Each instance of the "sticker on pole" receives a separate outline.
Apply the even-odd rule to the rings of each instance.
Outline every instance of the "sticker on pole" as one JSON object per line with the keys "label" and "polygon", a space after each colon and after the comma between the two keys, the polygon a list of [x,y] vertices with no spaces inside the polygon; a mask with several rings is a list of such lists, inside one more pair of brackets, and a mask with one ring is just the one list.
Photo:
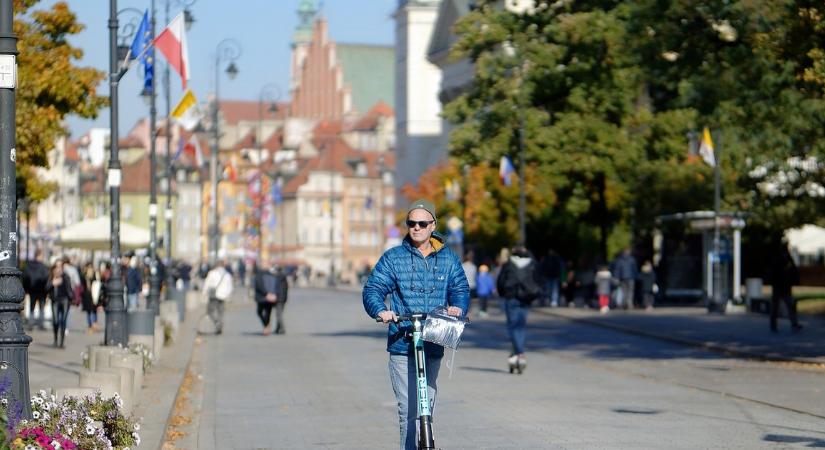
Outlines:
{"label": "sticker on pole", "polygon": [[149,216],[152,217],[157,217],[158,208],[157,205],[158,204],[152,203],[149,206]]}
{"label": "sticker on pole", "polygon": [[0,88],[14,89],[16,86],[16,78],[17,72],[15,55],[0,55]]}
{"label": "sticker on pole", "polygon": [[122,177],[120,169],[108,169],[108,183],[109,187],[118,187],[121,185],[121,181]]}
{"label": "sticker on pole", "polygon": [[11,148],[10,153],[10,159],[12,163],[16,162],[16,148]]}

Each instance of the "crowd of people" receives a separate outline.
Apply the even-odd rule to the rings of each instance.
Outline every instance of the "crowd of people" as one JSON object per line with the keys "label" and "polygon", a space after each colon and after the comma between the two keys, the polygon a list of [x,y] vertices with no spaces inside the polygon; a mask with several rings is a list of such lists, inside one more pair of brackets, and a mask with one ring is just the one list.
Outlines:
{"label": "crowd of people", "polygon": [[[616,308],[623,309],[642,307],[649,310],[653,308],[658,288],[655,271],[650,261],[645,261],[640,267],[628,247],[610,263],[594,265],[581,264],[577,268],[570,261],[566,261],[551,248],[544,256],[537,258],[528,250],[524,249],[535,262],[533,270],[541,291],[535,299],[539,305],[552,307],[572,305],[587,306],[606,312]],[[512,254],[511,249],[503,248],[495,261],[486,260],[477,266],[473,251],[466,252],[462,265],[471,290],[472,298],[478,299],[479,308],[477,315],[483,318],[489,314],[487,310],[491,297],[507,298],[497,290],[495,281],[499,277],[501,269],[510,261]]]}
{"label": "crowd of people", "polygon": [[[103,328],[99,322],[99,314],[107,305],[107,285],[113,272],[110,262],[104,260],[97,265],[90,261],[81,263],[71,256],[53,256],[46,261],[42,250],[37,250],[32,258],[22,261],[22,284],[28,299],[28,315],[24,314],[24,321],[29,331],[35,328],[45,330],[46,318],[50,319],[54,338],[53,345],[64,349],[67,332],[68,318],[73,307],[80,309],[86,316],[86,333],[100,332]],[[124,289],[124,300],[127,311],[133,311],[145,307],[149,288],[150,265],[148,258],[142,259],[133,252],[126,252],[120,260],[120,272]],[[187,262],[177,262],[173,267],[173,279],[187,287],[191,284],[192,268]],[[157,269],[161,280],[165,278],[166,268],[160,260]]]}
{"label": "crowd of people", "polygon": [[[22,262],[22,282],[28,303],[27,312],[24,316],[24,322],[28,330],[46,330],[46,321],[50,322],[54,337],[54,347],[65,348],[68,318],[73,306],[86,314],[87,334],[103,331],[98,316],[107,306],[107,285],[112,273],[111,265],[107,260],[96,265],[91,262],[80,263],[72,256],[53,256],[46,262],[42,250],[37,250],[34,257]],[[195,269],[187,261],[177,261],[171,264],[171,278],[177,289],[187,292],[191,289],[199,289],[207,301],[207,314],[214,323],[217,334],[222,333],[224,304],[230,299],[234,286],[251,286],[258,304],[257,313],[262,323],[264,336],[271,333],[271,312],[275,310],[275,334],[285,334],[284,313],[289,283],[286,271],[274,261],[267,267],[260,270],[254,263],[248,275],[245,262],[240,261],[232,262],[224,258],[211,267],[204,261]],[[124,305],[128,312],[147,308],[151,267],[149,257],[142,258],[131,251],[123,254],[120,263],[120,273],[124,290]],[[166,284],[167,266],[160,259],[156,267],[158,278]]]}

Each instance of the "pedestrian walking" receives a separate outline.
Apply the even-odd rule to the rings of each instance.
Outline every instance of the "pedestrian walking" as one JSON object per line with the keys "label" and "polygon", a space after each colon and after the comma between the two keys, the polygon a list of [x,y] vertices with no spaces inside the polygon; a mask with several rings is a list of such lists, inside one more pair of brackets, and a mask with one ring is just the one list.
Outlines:
{"label": "pedestrian walking", "polygon": [[221,259],[212,270],[209,271],[204,282],[203,292],[207,299],[207,314],[214,323],[217,335],[222,334],[223,326],[223,318],[225,306],[225,302],[229,300],[233,290],[233,278],[227,267],[229,263],[226,259]]}
{"label": "pedestrian walking", "polygon": [[605,313],[609,312],[610,308],[609,306],[613,277],[607,265],[601,265],[595,275],[596,291],[598,298],[598,305],[600,313]]}
{"label": "pedestrian walking", "polygon": [[64,348],[64,344],[69,308],[74,296],[69,275],[63,271],[63,262],[57,261],[51,270],[51,275],[47,283],[47,295],[51,301],[52,305],[52,315],[54,339],[53,345],[60,348]]}
{"label": "pedestrian walking", "polygon": [[278,280],[276,275],[277,269],[277,265],[273,262],[268,270],[256,270],[254,283],[255,299],[257,306],[257,314],[261,321],[263,326],[262,334],[265,336],[271,334],[270,322],[272,309],[276,304],[280,300],[278,296],[279,291],[278,286]]}
{"label": "pedestrian walking", "polygon": [[613,275],[619,280],[619,290],[617,298],[617,306],[626,309],[634,307],[635,284],[638,274],[637,264],[636,259],[632,256],[630,248],[625,248],[621,254],[614,260],[612,271]]}
{"label": "pedestrian walking", "polygon": [[189,263],[185,261],[181,261],[178,265],[178,272],[183,285],[182,287],[184,292],[188,292],[190,288],[191,284],[192,271],[193,269]]}
{"label": "pedestrian walking", "polygon": [[529,251],[521,245],[514,248],[508,262],[502,268],[497,281],[497,290],[503,301],[507,322],[507,328],[512,346],[512,352],[508,359],[511,373],[515,370],[521,373],[526,367],[525,345],[526,339],[526,323],[530,304],[541,295],[541,282],[536,263]]}
{"label": "pedestrian walking", "polygon": [[799,284],[799,271],[789,251],[785,242],[781,242],[778,246],[778,253],[771,263],[772,293],[771,301],[770,328],[772,332],[777,333],[778,329],[777,323],[779,312],[780,302],[785,304],[789,320],[790,320],[792,332],[799,332],[803,327],[798,323],[797,314],[796,302],[792,294],[792,286]]}
{"label": "pedestrian walking", "polygon": [[[36,324],[40,330],[45,330],[44,321],[46,302],[47,286],[50,276],[49,268],[43,262],[43,251],[38,249],[35,253],[34,259],[27,261],[23,273],[22,281],[25,291],[29,296],[29,313],[28,328],[32,330]],[[38,307],[38,315],[35,321],[35,308]]]}
{"label": "pedestrian walking", "polygon": [[[426,200],[417,200],[409,206],[405,223],[409,232],[400,245],[386,251],[379,260],[364,286],[362,297],[366,313],[372,318],[380,318],[382,322],[389,324],[387,347],[389,354],[389,376],[397,400],[400,431],[400,449],[416,449],[416,430],[417,418],[415,360],[410,340],[404,337],[410,326],[410,322],[396,323],[398,315],[430,312],[433,308],[446,306],[448,314],[455,316],[464,316],[469,308],[469,286],[459,257],[446,246],[444,237],[436,233],[437,219],[434,205]],[[432,410],[434,408],[437,390],[437,379],[444,351],[443,347],[430,343],[425,343],[427,386]],[[390,296],[389,305],[385,304],[386,296]]]}
{"label": "pedestrian walking", "polygon": [[110,262],[101,262],[99,266],[98,275],[100,282],[100,286],[98,290],[97,307],[105,310],[108,302],[108,298],[107,285],[111,277],[112,270]]}
{"label": "pedestrian walking", "polygon": [[143,278],[139,269],[138,268],[138,260],[136,256],[130,254],[127,257],[126,281],[127,307],[127,311],[131,312],[138,309],[139,302],[139,298],[143,288]]}
{"label": "pedestrian walking", "polygon": [[465,255],[462,265],[468,284],[470,291],[470,299],[471,305],[473,299],[477,298],[477,266],[473,260],[474,256],[473,251],[468,251]]}
{"label": "pedestrian walking", "polygon": [[565,270],[564,260],[552,249],[548,249],[546,256],[539,265],[539,270],[543,279],[544,293],[541,299],[541,305],[545,306],[544,299],[549,300],[551,308],[559,306],[559,298],[562,276]]}
{"label": "pedestrian walking", "polygon": [[280,335],[285,334],[285,327],[284,316],[285,306],[288,300],[288,293],[289,285],[288,278],[282,265],[277,265],[275,274],[277,281],[277,301],[274,308],[275,310],[275,321],[276,319],[275,333]]}
{"label": "pedestrian walking", "polygon": [[651,262],[649,261],[645,261],[642,266],[639,275],[639,280],[641,289],[643,304],[646,310],[649,311],[653,310],[655,298],[655,296],[658,292],[657,278]]}
{"label": "pedestrian walking", "polygon": [[90,262],[85,264],[80,274],[81,281],[84,286],[81,295],[81,306],[87,317],[87,333],[91,334],[99,330],[97,323],[97,303],[93,295],[96,288],[99,294],[100,286],[94,268],[93,264]]}
{"label": "pedestrian walking", "polygon": [[479,268],[477,280],[477,292],[479,300],[480,309],[478,314],[480,318],[484,318],[488,317],[488,301],[493,294],[495,289],[495,282],[489,271],[489,266],[482,264]]}

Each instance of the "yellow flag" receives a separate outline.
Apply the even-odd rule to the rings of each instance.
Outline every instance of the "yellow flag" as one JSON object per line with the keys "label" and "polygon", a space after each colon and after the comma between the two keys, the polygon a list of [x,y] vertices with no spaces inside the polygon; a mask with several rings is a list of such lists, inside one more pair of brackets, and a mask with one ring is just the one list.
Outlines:
{"label": "yellow flag", "polygon": [[203,116],[197,104],[197,100],[191,90],[186,90],[183,96],[178,104],[171,113],[171,117],[179,124],[188,131],[192,131],[197,125]]}
{"label": "yellow flag", "polygon": [[715,154],[713,144],[709,130],[706,126],[703,131],[703,136],[699,148],[699,153],[702,158],[706,163],[712,167],[716,165]]}

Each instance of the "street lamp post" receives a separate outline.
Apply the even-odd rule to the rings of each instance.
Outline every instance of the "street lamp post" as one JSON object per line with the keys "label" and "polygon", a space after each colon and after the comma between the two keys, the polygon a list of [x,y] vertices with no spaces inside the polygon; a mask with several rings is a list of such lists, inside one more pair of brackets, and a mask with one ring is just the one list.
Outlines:
{"label": "street lamp post", "polygon": [[[166,108],[166,122],[165,145],[166,150],[165,161],[165,170],[166,184],[165,188],[166,204],[164,215],[166,223],[164,241],[165,256],[167,261],[165,273],[167,290],[166,291],[166,299],[173,299],[174,280],[171,268],[172,254],[172,218],[173,220],[171,182],[173,174],[171,156],[171,129],[170,125],[171,103],[170,70],[169,64],[166,64],[164,71],[164,89]],[[189,9],[195,2],[195,0],[165,0],[165,20],[168,24],[170,20],[170,5],[173,3],[184,7],[184,19],[186,28],[189,29],[194,22],[194,17]]]}
{"label": "street lamp post", "polygon": [[335,173],[331,162],[330,161],[329,174],[329,217],[330,221],[329,226],[329,237],[330,259],[330,272],[328,282],[328,287],[336,287],[335,266],[334,230],[334,179]]}
{"label": "street lamp post", "polygon": [[259,202],[258,206],[259,240],[257,260],[258,262],[258,267],[262,267],[264,254],[264,231],[263,218],[264,200],[265,196],[262,189],[264,173],[263,166],[263,135],[262,131],[263,113],[263,106],[266,101],[270,103],[268,110],[271,114],[277,111],[277,101],[280,97],[280,91],[275,83],[266,83],[260,90],[258,102],[258,125],[256,143],[258,150],[258,159],[257,163],[259,178]]}
{"label": "street lamp post", "polygon": [[105,336],[104,341],[106,345],[115,346],[126,346],[128,342],[128,332],[126,324],[126,312],[123,300],[123,284],[121,279],[120,256],[120,213],[119,209],[120,201],[121,168],[118,152],[118,84],[125,72],[119,66],[117,43],[118,20],[117,15],[117,0],[110,0],[109,22],[108,20],[110,55],[109,67],[110,103],[110,156],[108,168],[108,181],[110,193],[110,235],[111,251],[110,260],[112,268],[110,278],[107,285],[107,296]]}
{"label": "street lamp post", "polygon": [[[148,97],[150,105],[150,197],[149,211],[150,231],[150,243],[149,254],[150,260],[149,291],[147,299],[147,305],[149,310],[153,311],[155,315],[159,315],[159,300],[162,281],[158,272],[157,237],[157,154],[156,150],[157,132],[156,84],[154,76],[151,77],[151,84],[148,88],[149,92],[144,92],[144,96]],[[151,16],[150,20],[151,36],[155,37],[156,25],[155,0],[151,1]],[[149,57],[154,65],[155,59],[155,46],[150,46]]]}
{"label": "street lamp post", "polygon": [[21,280],[21,272],[17,269],[18,261],[16,249],[17,234],[15,209],[16,201],[16,127],[15,122],[16,112],[17,40],[13,30],[13,0],[0,0],[0,66],[3,70],[0,74],[0,158],[0,200],[3,206],[0,210],[0,246],[7,250],[0,252],[0,323],[5,324],[0,330],[0,375],[11,382],[6,395],[11,405],[21,408],[23,418],[31,418],[31,407],[29,400],[28,347],[32,339],[24,333],[21,318],[22,302],[25,296]]}
{"label": "street lamp post", "polygon": [[231,80],[239,73],[234,61],[241,55],[241,46],[236,40],[228,38],[221,41],[217,46],[215,58],[215,93],[212,108],[212,123],[213,139],[211,147],[210,166],[211,195],[210,202],[211,212],[209,228],[210,261],[212,264],[217,263],[220,234],[218,211],[218,158],[220,133],[219,126],[219,90],[220,68],[221,62],[227,62],[228,66],[225,70]]}

